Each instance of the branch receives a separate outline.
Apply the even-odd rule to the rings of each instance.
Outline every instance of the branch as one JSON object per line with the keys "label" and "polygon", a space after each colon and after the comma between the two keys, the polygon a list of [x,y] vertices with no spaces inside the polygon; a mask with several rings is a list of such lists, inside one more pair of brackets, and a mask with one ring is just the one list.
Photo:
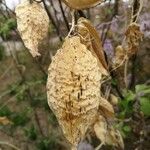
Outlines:
{"label": "branch", "polygon": [[106,28],[106,30],[105,35],[103,32],[102,37],[102,46],[104,46],[105,41],[108,35],[108,33],[110,29],[112,22],[113,18],[118,14],[118,10],[119,0],[115,0],[114,8],[114,12],[110,20],[111,20],[109,24],[106,26],[105,26],[104,32]]}
{"label": "branch", "polygon": [[54,12],[55,18],[57,22],[58,26],[56,27],[59,28],[60,27],[60,23],[58,18],[57,15],[58,11],[57,13],[55,6],[54,8],[53,0],[49,0],[49,1]]}
{"label": "branch", "polygon": [[44,7],[49,17],[49,18],[54,26],[56,30],[56,32],[59,37],[60,41],[62,41],[62,38],[59,30],[50,12],[46,4],[45,0],[42,0]]}
{"label": "branch", "polygon": [[133,60],[131,60],[132,62],[131,77],[130,83],[128,88],[131,89],[135,86],[136,78],[136,74],[135,76],[136,70],[136,62],[137,56],[135,53],[134,57],[133,55],[131,59]]}
{"label": "branch", "polygon": [[[124,99],[124,97],[118,85],[114,85],[113,83],[111,84],[112,86],[116,91],[118,95],[121,99]],[[115,78],[115,72],[111,72],[111,75],[112,79]]]}
{"label": "branch", "polygon": [[59,1],[59,5],[64,19],[68,32],[69,32],[70,29],[69,24],[65,15],[62,5],[61,0],[57,0]]}

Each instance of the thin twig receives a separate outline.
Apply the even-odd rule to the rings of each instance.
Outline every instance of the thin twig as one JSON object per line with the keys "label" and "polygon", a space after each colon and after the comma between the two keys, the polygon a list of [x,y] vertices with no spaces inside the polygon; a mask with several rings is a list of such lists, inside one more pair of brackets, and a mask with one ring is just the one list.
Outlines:
{"label": "thin twig", "polygon": [[[115,0],[114,8],[114,12],[110,20],[111,20],[110,23],[107,24],[107,26],[103,26],[106,28],[106,32],[105,29],[102,31],[105,31],[105,35],[103,32],[102,36],[103,34],[102,39],[102,46],[104,46],[105,41],[108,35],[109,30],[110,30],[113,18],[118,14],[118,9],[119,5],[118,7],[119,4],[119,0]],[[110,4],[110,3],[109,2],[109,4]]]}
{"label": "thin twig", "polygon": [[59,30],[50,12],[46,4],[45,0],[42,0],[42,1],[44,5],[44,7],[49,17],[49,18],[51,21],[56,30],[56,32],[61,42],[62,40],[62,38]]}
{"label": "thin twig", "polygon": [[136,22],[137,22],[138,19],[143,6],[143,0],[134,0],[133,2],[132,13],[131,22],[129,23]]}
{"label": "thin twig", "polygon": [[134,55],[132,58],[131,62],[132,61],[131,77],[130,84],[129,85],[129,89],[132,89],[134,87],[136,78],[135,74],[136,68],[136,63],[137,55]]}
{"label": "thin twig", "polygon": [[100,150],[104,144],[103,142],[94,149],[96,150]]}
{"label": "thin twig", "polygon": [[124,69],[124,78],[125,86],[127,89],[128,85],[127,73],[128,71],[128,59],[126,59]]}
{"label": "thin twig", "polygon": [[21,149],[12,144],[8,142],[0,141],[0,145],[6,145],[16,150],[21,150]]}
{"label": "thin twig", "polygon": [[[119,89],[118,85],[116,85],[112,83],[111,84],[112,86],[116,91],[118,95],[121,99],[124,99],[124,97],[121,91],[120,92],[120,87]],[[110,75],[111,73],[112,78],[115,78],[115,72],[111,72]]]}
{"label": "thin twig", "polygon": [[4,72],[0,77],[0,80],[4,78],[2,77],[6,77],[4,76],[9,72],[13,65],[13,63],[11,63],[11,64]]}
{"label": "thin twig", "polygon": [[59,20],[57,16],[57,12],[58,13],[54,5],[54,1],[53,0],[49,0],[50,3],[53,10],[55,17],[56,22],[57,20],[57,24],[58,26],[56,27],[60,28],[60,24]]}
{"label": "thin twig", "polygon": [[62,5],[61,0],[58,0],[61,11],[66,25],[68,31],[68,33],[70,29],[69,24],[65,15]]}
{"label": "thin twig", "polygon": [[74,29],[75,25],[75,10],[72,10],[71,13],[72,18],[72,22],[70,30],[67,36],[68,37],[69,37]]}

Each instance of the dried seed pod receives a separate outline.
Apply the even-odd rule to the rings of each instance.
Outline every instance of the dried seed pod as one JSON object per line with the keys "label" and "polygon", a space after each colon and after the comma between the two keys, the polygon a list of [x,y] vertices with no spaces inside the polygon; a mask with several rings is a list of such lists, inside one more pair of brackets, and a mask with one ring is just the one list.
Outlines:
{"label": "dried seed pod", "polygon": [[98,65],[97,60],[91,53],[91,52],[87,50],[86,46],[82,44],[78,35],[70,38],[65,39],[65,41],[61,49],[58,51],[51,64],[48,71],[48,81],[47,86],[48,102],[50,107],[53,111],[56,116],[63,131],[65,136],[72,145],[76,147],[80,140],[84,137],[87,130],[95,120],[96,115],[98,110],[100,97],[100,87],[101,73]]}
{"label": "dried seed pod", "polygon": [[38,56],[41,54],[38,51],[38,46],[47,35],[49,26],[49,19],[47,14],[45,10],[41,5],[40,3],[34,2],[31,5],[28,0],[26,0],[24,1],[16,7],[16,11],[15,9],[17,20],[18,30],[25,45],[30,51],[33,57]]}
{"label": "dried seed pod", "polygon": [[115,57],[113,61],[113,68],[115,68],[119,66],[122,66],[123,65],[125,61],[126,51],[123,47],[122,45],[118,45],[115,49]]}
{"label": "dried seed pod", "polygon": [[82,43],[86,45],[87,47],[98,60],[99,64],[99,68],[100,67],[102,72],[104,75],[108,75],[108,66],[105,58],[103,49],[102,45],[101,40],[96,30],[93,26],[90,21],[84,18],[80,18],[78,21],[77,28],[77,33],[80,35]]}
{"label": "dried seed pod", "polygon": [[100,139],[103,144],[106,144],[116,146],[122,149],[124,149],[124,143],[121,135],[119,131],[112,126],[113,125],[108,124],[108,120],[107,122],[106,120],[103,116],[99,115],[97,120],[94,125],[94,130],[96,135],[98,139]]}
{"label": "dried seed pod", "polygon": [[125,34],[126,34],[126,42],[127,42],[126,44],[128,45],[127,50],[128,55],[130,56],[136,53],[138,49],[139,45],[140,42],[143,36],[143,34],[140,30],[140,26],[138,24],[134,23],[132,23],[128,28]]}
{"label": "dried seed pod", "polygon": [[79,9],[77,10],[84,9],[96,6],[98,4],[102,3],[102,0],[62,0],[65,4],[74,9]]}

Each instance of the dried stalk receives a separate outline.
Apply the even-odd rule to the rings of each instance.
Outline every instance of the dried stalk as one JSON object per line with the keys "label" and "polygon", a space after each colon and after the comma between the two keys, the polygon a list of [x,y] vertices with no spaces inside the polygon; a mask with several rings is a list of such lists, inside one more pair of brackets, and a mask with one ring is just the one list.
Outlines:
{"label": "dried stalk", "polygon": [[56,32],[61,42],[63,39],[57,25],[56,24],[47,6],[45,0],[42,0],[43,3],[46,11],[49,17],[49,18],[54,26],[56,30]]}
{"label": "dried stalk", "polygon": [[68,31],[68,33],[70,29],[69,24],[65,15],[65,13],[62,6],[61,0],[58,0],[61,11],[66,25]]}

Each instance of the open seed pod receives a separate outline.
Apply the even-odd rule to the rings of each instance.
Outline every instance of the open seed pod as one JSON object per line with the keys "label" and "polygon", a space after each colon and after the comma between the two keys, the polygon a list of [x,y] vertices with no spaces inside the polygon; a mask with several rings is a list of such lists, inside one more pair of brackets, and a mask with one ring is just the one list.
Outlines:
{"label": "open seed pod", "polygon": [[86,45],[87,49],[91,51],[93,55],[97,58],[98,62],[98,64],[101,69],[102,74],[107,75],[108,75],[108,66],[105,58],[103,49],[100,37],[99,37],[98,33],[90,21],[84,18],[80,18],[78,21],[77,26],[77,33],[81,38],[81,42]]}
{"label": "open seed pod", "polygon": [[86,46],[82,44],[78,35],[70,38],[66,38],[61,49],[57,53],[54,57],[48,71],[47,91],[48,99],[48,103],[50,107],[53,111],[56,116],[66,138],[71,143],[74,148],[76,148],[79,142],[83,139],[88,128],[94,123],[97,112],[99,107],[100,93],[100,87],[101,73],[98,64],[97,60],[92,54],[89,50],[87,50]]}
{"label": "open seed pod", "polygon": [[77,9],[79,10],[88,8],[93,7],[101,3],[103,0],[62,0],[65,4],[69,6],[70,8]]}
{"label": "open seed pod", "polygon": [[17,23],[17,28],[25,45],[30,51],[33,57],[41,55],[40,54],[38,51],[38,46],[47,35],[49,26],[49,19],[47,14],[45,10],[41,5],[40,3],[34,2],[30,4],[28,0],[23,0],[16,8],[15,13],[16,11]]}

